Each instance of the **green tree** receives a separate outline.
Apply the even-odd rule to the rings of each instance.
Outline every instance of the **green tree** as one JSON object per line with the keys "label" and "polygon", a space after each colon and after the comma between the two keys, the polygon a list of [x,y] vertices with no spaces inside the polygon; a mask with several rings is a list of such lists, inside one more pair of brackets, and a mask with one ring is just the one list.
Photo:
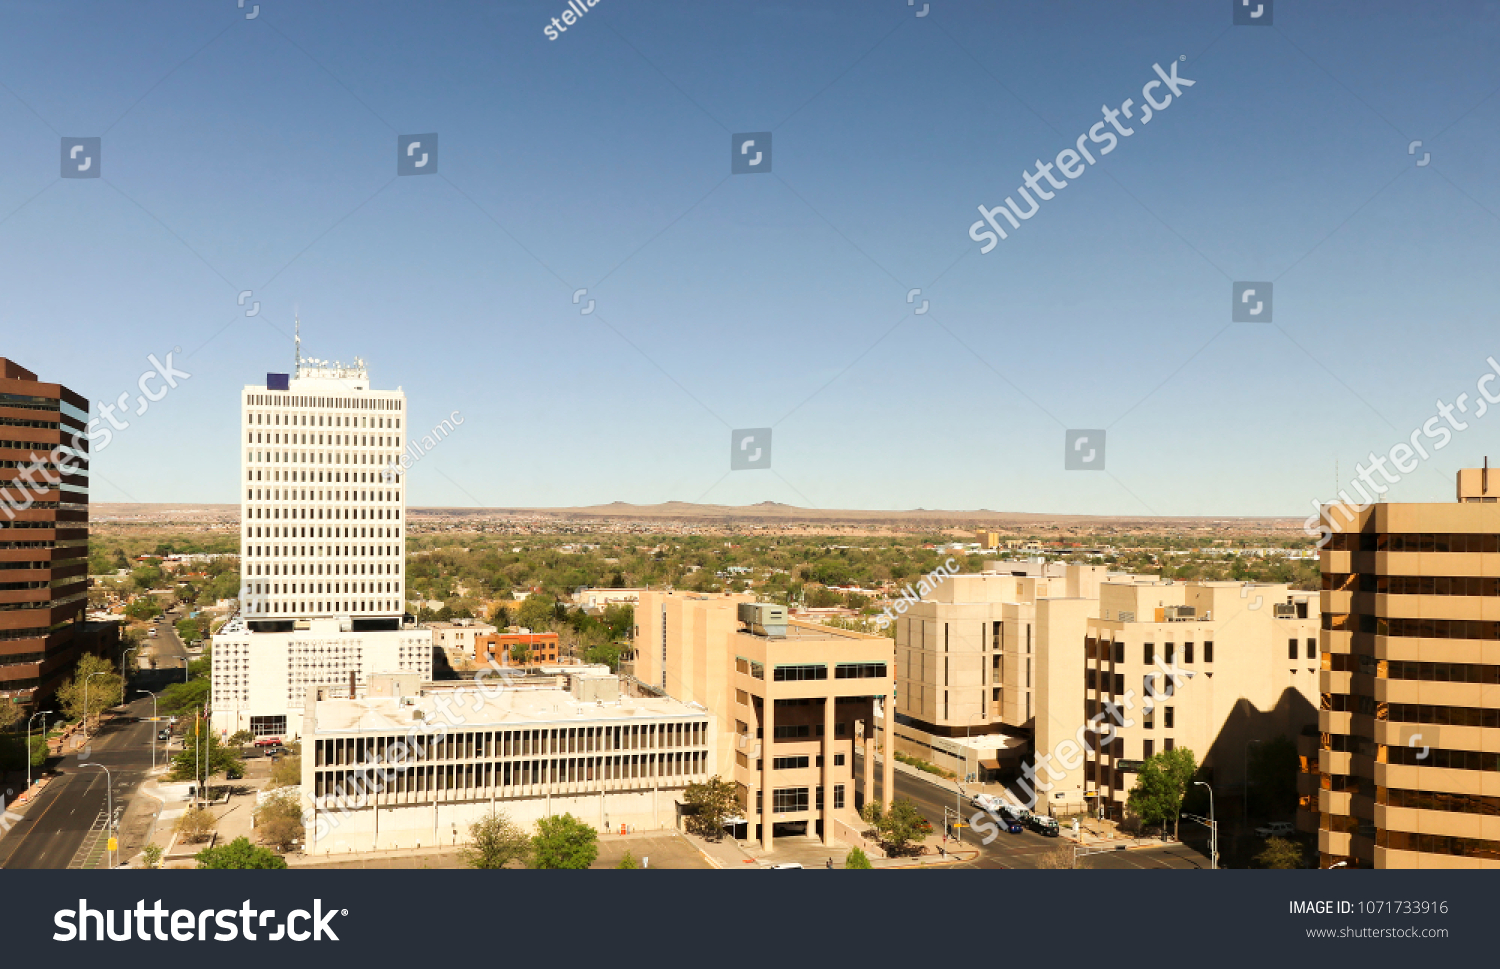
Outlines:
{"label": "green tree", "polygon": [[144,845],[146,846],[142,850],[143,860],[147,869],[154,869],[160,867],[164,853],[161,846],[153,842]]}
{"label": "green tree", "polygon": [[911,843],[924,837],[930,825],[909,798],[901,797],[894,801],[890,810],[880,815],[876,825],[876,829],[893,854],[899,854],[907,850]]}
{"label": "green tree", "polygon": [[210,686],[210,680],[201,677],[187,682],[173,682],[160,695],[157,706],[160,714],[179,715],[202,708],[208,701]]}
{"label": "green tree", "polygon": [[511,615],[509,607],[504,604],[498,604],[491,611],[488,619],[489,623],[495,626],[497,630],[504,631],[511,623]]}
{"label": "green tree", "polygon": [[685,820],[690,831],[712,841],[718,841],[723,837],[725,822],[740,811],[735,785],[715,774],[705,782],[688,784],[683,796],[683,802],[688,811]]}
{"label": "green tree", "polygon": [[130,602],[125,609],[125,614],[127,618],[139,621],[151,620],[159,611],[157,602],[154,596],[146,595],[140,595]]}
{"label": "green tree", "polygon": [[846,869],[872,869],[873,867],[867,855],[858,847],[854,847],[847,854],[843,867]]}
{"label": "green tree", "polygon": [[254,814],[255,827],[262,841],[284,851],[306,835],[300,797],[295,791],[281,790],[267,796],[256,808]]}
{"label": "green tree", "polygon": [[1264,848],[1255,857],[1255,861],[1262,869],[1299,869],[1305,867],[1302,845],[1293,840],[1277,837],[1267,838]]}
{"label": "green tree", "polygon": [[195,856],[198,869],[288,869],[286,861],[272,850],[252,844],[243,835],[224,845],[204,849]]}
{"label": "green tree", "polygon": [[140,592],[145,592],[159,587],[163,579],[163,574],[160,568],[154,565],[144,565],[133,570],[130,577],[135,589]]}
{"label": "green tree", "polygon": [[503,869],[512,861],[525,864],[532,851],[532,839],[502,811],[492,811],[470,826],[470,843],[461,853],[466,866],[478,869]]}
{"label": "green tree", "polygon": [[237,751],[222,744],[206,718],[195,717],[184,730],[184,750],[172,757],[170,778],[176,781],[197,778],[209,778],[232,769],[243,776],[244,762]]}
{"label": "green tree", "polygon": [[542,593],[532,593],[521,603],[517,615],[517,623],[521,626],[537,631],[545,631],[551,628],[554,618],[555,600],[549,595]]}
{"label": "green tree", "polygon": [[529,646],[524,643],[517,642],[511,645],[510,650],[511,662],[516,665],[525,665],[529,662],[531,653]]}
{"label": "green tree", "polygon": [[190,843],[206,840],[216,827],[216,819],[210,810],[204,807],[189,807],[176,821],[174,830],[182,841]]}
{"label": "green tree", "polygon": [[532,854],[530,867],[536,869],[588,869],[598,855],[597,832],[593,828],[569,814],[546,816],[537,822],[538,833],[532,840]]}
{"label": "green tree", "polygon": [[1155,754],[1145,761],[1127,798],[1127,808],[1141,819],[1144,824],[1161,825],[1164,835],[1167,821],[1171,821],[1175,838],[1183,798],[1196,770],[1196,762],[1192,750],[1179,747]]}
{"label": "green tree", "polygon": [[636,870],[640,869],[640,865],[628,850],[619,863],[615,865],[615,869],[624,870]]}
{"label": "green tree", "polygon": [[608,605],[603,614],[603,623],[609,631],[609,635],[615,639],[623,639],[632,635],[634,627],[634,607],[627,603]]}
{"label": "green tree", "polygon": [[22,707],[13,700],[8,698],[0,698],[0,731],[8,730],[22,719]]}
{"label": "green tree", "polygon": [[242,749],[247,745],[253,743],[254,737],[252,733],[246,729],[240,729],[227,738],[226,743],[231,746]]}
{"label": "green tree", "polygon": [[57,690],[56,697],[66,715],[73,720],[98,717],[104,711],[120,703],[122,698],[122,680],[108,660],[93,654],[83,654],[77,661],[74,676]]}
{"label": "green tree", "polygon": [[186,643],[194,642],[202,637],[202,628],[198,619],[194,618],[183,618],[174,624],[179,637]]}

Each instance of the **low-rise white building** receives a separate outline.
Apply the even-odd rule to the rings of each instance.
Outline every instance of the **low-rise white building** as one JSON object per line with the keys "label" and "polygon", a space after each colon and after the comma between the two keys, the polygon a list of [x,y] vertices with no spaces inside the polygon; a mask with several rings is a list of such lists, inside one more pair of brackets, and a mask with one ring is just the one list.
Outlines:
{"label": "low-rise white building", "polygon": [[348,696],[352,678],[356,696],[364,693],[372,675],[379,673],[409,673],[424,681],[432,679],[432,631],[418,628],[354,631],[351,619],[311,619],[297,622],[291,632],[251,632],[239,617],[228,622],[213,638],[211,722],[222,738],[243,729],[260,738],[297,739],[303,734],[304,708],[319,687],[328,695]]}
{"label": "low-rise white building", "polygon": [[470,825],[497,809],[528,832],[541,817],[569,813],[600,830],[673,828],[686,785],[706,781],[714,763],[712,718],[702,707],[667,698],[632,698],[601,688],[594,677],[574,677],[574,689],[485,684],[457,689],[422,688],[413,695],[370,696],[362,699],[326,698],[309,703],[302,747],[303,790],[310,800],[306,852],[321,854],[459,844],[468,840]]}

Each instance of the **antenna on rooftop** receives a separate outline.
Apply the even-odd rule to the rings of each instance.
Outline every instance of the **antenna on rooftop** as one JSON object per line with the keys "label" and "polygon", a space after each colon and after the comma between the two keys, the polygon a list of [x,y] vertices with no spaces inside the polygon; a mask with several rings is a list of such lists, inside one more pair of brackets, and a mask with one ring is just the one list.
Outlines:
{"label": "antenna on rooftop", "polygon": [[300,370],[301,359],[300,350],[300,316],[294,309],[294,340],[295,352],[294,356],[296,368]]}

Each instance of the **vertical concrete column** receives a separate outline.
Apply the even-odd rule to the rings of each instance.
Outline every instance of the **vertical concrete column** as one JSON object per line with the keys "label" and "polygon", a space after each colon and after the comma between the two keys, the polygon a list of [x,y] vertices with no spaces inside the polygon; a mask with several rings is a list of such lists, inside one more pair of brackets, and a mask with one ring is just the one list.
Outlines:
{"label": "vertical concrete column", "polygon": [[770,852],[773,848],[772,782],[774,729],[774,701],[770,696],[766,696],[762,704],[761,779],[761,811],[759,816],[761,829],[761,843],[763,850]]}
{"label": "vertical concrete column", "polygon": [[833,842],[832,826],[834,814],[833,802],[834,798],[833,785],[834,772],[833,768],[835,745],[835,718],[836,700],[834,696],[827,696],[824,703],[824,735],[822,747],[822,761],[821,782],[823,790],[823,806],[822,815],[823,833],[822,842],[824,846],[831,846]]}
{"label": "vertical concrete column", "polygon": [[885,715],[883,721],[882,780],[882,803],[884,811],[889,811],[894,801],[894,766],[895,760],[894,713],[890,696],[882,697],[882,707]]}
{"label": "vertical concrete column", "polygon": [[873,701],[871,709],[864,722],[863,783],[864,803],[873,803],[874,797],[874,734]]}

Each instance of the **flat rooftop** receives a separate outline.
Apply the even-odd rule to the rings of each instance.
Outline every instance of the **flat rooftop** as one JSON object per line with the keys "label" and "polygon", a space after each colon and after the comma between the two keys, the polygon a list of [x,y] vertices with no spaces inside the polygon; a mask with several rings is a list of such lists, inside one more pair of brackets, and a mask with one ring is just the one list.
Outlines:
{"label": "flat rooftop", "polygon": [[[389,697],[324,699],[315,703],[316,735],[327,734],[404,732],[423,722],[415,715],[422,712],[431,723],[454,729],[633,721],[639,719],[704,717],[708,714],[703,708],[666,697],[625,698],[602,702],[576,700],[569,692],[560,689],[492,690],[474,688],[446,690],[431,695],[397,698]],[[445,698],[441,706],[434,701],[439,697]]]}

